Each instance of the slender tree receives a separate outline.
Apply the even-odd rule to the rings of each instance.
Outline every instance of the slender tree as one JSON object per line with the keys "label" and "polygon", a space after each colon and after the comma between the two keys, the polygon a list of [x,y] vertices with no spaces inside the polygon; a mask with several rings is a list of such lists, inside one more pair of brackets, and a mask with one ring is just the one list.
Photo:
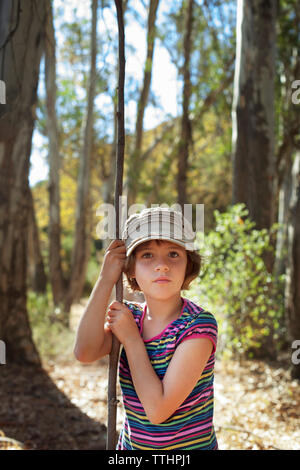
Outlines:
{"label": "slender tree", "polygon": [[254,0],[250,2],[243,0],[237,1],[236,59],[234,85],[232,145],[233,167],[233,203],[244,202],[248,208],[250,217],[255,221],[258,229],[269,228],[276,219],[275,208],[276,187],[275,158],[274,88],[276,41],[276,0]]}
{"label": "slender tree", "polygon": [[[103,164],[102,166],[101,181],[102,179],[102,198],[104,203],[108,203],[113,204],[114,200],[114,183],[116,176],[117,167],[116,163],[117,159],[117,143],[118,121],[117,117],[118,109],[118,91],[119,90],[115,89],[112,95],[113,110],[113,137],[111,146],[109,168],[107,172]],[[128,6],[128,0],[123,0],[123,21],[125,26],[126,11]],[[115,72],[118,81],[119,68],[119,64],[116,65]],[[110,243],[108,239],[105,239],[104,242],[105,248]],[[117,50],[115,53],[117,54]]]}
{"label": "slender tree", "polygon": [[32,289],[36,292],[42,293],[46,293],[47,282],[47,278],[44,267],[44,263],[42,255],[40,246],[40,242],[39,231],[37,223],[34,205],[34,202],[32,192],[30,187],[29,190],[29,210],[28,233],[28,279]]}
{"label": "slender tree", "polygon": [[191,85],[191,77],[190,66],[192,47],[192,38],[193,16],[194,0],[189,0],[186,9],[186,15],[184,35],[183,52],[184,57],[183,72],[183,99],[181,125],[181,132],[178,153],[177,187],[177,193],[178,203],[182,206],[189,201],[187,201],[187,174],[188,166],[189,148],[191,143],[192,137],[191,121],[189,115],[190,111]]}
{"label": "slender tree", "polygon": [[125,184],[128,201],[128,206],[136,202],[138,190],[139,175],[141,170],[142,164],[141,158],[143,137],[143,125],[145,112],[148,101],[152,75],[152,70],[156,31],[156,22],[159,0],[150,0],[149,7],[147,33],[147,48],[146,59],[144,69],[144,73],[143,82],[137,106],[137,113],[135,129],[135,137],[134,146],[128,165],[128,171],[127,180]]}
{"label": "slender tree", "polygon": [[[278,104],[277,109],[277,138],[278,142],[277,157],[277,167],[279,186],[278,209],[278,222],[282,223],[277,236],[276,259],[274,271],[276,275],[286,274],[285,297],[285,315],[287,334],[287,340],[290,347],[300,336],[300,312],[299,289],[300,244],[299,237],[300,203],[299,199],[300,189],[299,185],[300,177],[299,103],[295,99],[293,84],[294,80],[300,77],[300,57],[299,50],[294,44],[300,33],[300,4],[295,0],[287,2],[279,2],[278,29],[277,93]],[[291,374],[293,378],[300,378],[300,365],[292,362],[291,367]]]}
{"label": "slender tree", "polygon": [[27,239],[27,229],[29,217],[29,188],[28,184],[29,164],[35,118],[40,62],[44,47],[44,40],[46,16],[46,8],[49,4],[49,0],[21,0],[17,3],[10,0],[3,0],[0,5],[0,42],[1,52],[0,63],[2,68],[1,79],[5,81],[7,94],[5,105],[0,105],[0,217],[0,337],[6,344],[7,362],[27,362],[40,364],[39,356],[32,339],[26,305]]}
{"label": "slender tree", "polygon": [[[295,155],[292,171],[291,188],[291,195],[289,203],[288,218],[288,261],[286,286],[285,299],[285,303],[287,316],[288,338],[292,344],[294,340],[299,340],[300,336],[300,292],[299,288],[300,282],[300,150]],[[300,364],[293,363],[291,367],[291,374],[293,378],[300,379]]]}
{"label": "slender tree", "polygon": [[292,176],[293,156],[299,145],[299,105],[293,103],[293,96],[294,90],[291,86],[295,78],[300,76],[300,56],[299,49],[295,48],[295,38],[299,37],[300,31],[300,4],[295,0],[288,2],[279,2],[278,21],[278,37],[277,44],[278,54],[276,74],[276,88],[277,94],[276,98],[277,104],[277,132],[276,171],[278,175],[278,221],[281,225],[277,233],[276,246],[276,255],[274,271],[277,276],[285,273],[287,262],[287,239],[288,235],[287,224],[292,184]]}
{"label": "slender tree", "polygon": [[47,14],[45,46],[45,74],[46,96],[46,121],[49,146],[48,160],[49,166],[49,263],[49,267],[50,279],[54,303],[57,305],[62,302],[64,296],[65,290],[61,259],[61,233],[60,210],[60,167],[59,136],[56,109],[56,96],[57,92],[56,81],[56,44],[53,20],[53,15],[52,4],[50,4]]}
{"label": "slender tree", "polygon": [[[124,93],[125,71],[125,42],[124,21],[123,4],[122,0],[115,0],[115,4],[116,8],[118,25],[119,41],[119,61],[118,84],[117,124],[117,145],[115,191],[114,203],[116,216],[116,239],[119,239],[121,235],[119,231],[122,215],[120,212],[119,199],[122,194],[123,180],[124,157],[125,139],[124,116]],[[114,450],[116,447],[116,424],[117,402],[116,385],[118,360],[119,356],[120,344],[116,336],[113,335],[112,343],[112,347],[109,359],[108,396],[108,416],[107,437],[106,450]],[[122,273],[116,285],[116,301],[123,302],[123,283]]]}
{"label": "slender tree", "polygon": [[83,127],[84,133],[78,180],[76,211],[75,239],[72,254],[70,280],[66,296],[65,297],[64,310],[68,312],[74,300],[78,300],[81,295],[84,283],[88,258],[90,250],[90,231],[89,222],[91,219],[89,199],[90,171],[90,166],[93,135],[93,121],[96,78],[97,35],[97,22],[98,0],[92,0],[91,4],[92,12],[91,51],[91,55],[89,85],[87,103],[86,119]]}

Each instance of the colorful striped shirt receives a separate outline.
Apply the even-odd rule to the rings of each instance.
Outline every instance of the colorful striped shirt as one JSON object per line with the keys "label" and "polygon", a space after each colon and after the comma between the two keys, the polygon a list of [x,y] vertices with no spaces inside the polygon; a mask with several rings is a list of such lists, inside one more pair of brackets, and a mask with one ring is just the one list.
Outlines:
{"label": "colorful striped shirt", "polygon": [[[191,301],[185,298],[181,298],[183,302],[180,316],[169,324],[160,334],[144,342],[150,361],[158,377],[162,380],[169,364],[178,345],[189,338],[200,337],[207,337],[213,342],[212,352],[204,369],[194,389],[174,413],[165,422],[158,424],[154,424],[149,421],[134,388],[129,366],[124,348],[121,351],[119,367],[119,377],[125,412],[125,418],[118,442],[117,450],[154,450],[158,449],[173,450],[190,450],[194,449],[203,450],[218,449],[218,446],[213,424],[214,393],[213,388],[215,355],[217,340],[217,323],[212,313],[206,311]],[[147,305],[124,301],[125,305],[131,310],[142,337],[143,320],[146,312]]]}

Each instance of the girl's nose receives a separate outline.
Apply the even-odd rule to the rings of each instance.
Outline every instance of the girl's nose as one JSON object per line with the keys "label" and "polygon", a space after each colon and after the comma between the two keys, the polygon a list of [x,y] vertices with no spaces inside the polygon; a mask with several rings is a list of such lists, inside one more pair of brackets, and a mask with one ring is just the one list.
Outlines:
{"label": "girl's nose", "polygon": [[169,271],[169,269],[168,265],[165,261],[161,260],[159,260],[155,268],[156,271]]}

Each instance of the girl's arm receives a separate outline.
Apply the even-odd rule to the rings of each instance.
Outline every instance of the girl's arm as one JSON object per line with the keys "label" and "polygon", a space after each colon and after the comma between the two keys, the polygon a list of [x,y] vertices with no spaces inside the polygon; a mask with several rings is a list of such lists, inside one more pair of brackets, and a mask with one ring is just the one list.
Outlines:
{"label": "girl's arm", "polygon": [[167,420],[178,408],[192,391],[200,377],[210,356],[213,345],[211,341],[207,338],[193,338],[183,342],[177,348],[169,365],[162,381],[158,377],[150,362],[143,340],[140,336],[138,342],[137,338],[134,342],[127,341],[124,345],[134,385],[138,396],[144,408],[148,418],[153,424],[159,424]]}
{"label": "girl's arm", "polygon": [[112,335],[110,330],[105,324],[105,317],[108,304],[113,287],[118,280],[124,267],[126,255],[125,245],[123,241],[119,240],[114,240],[109,246],[106,252],[100,274],[91,294],[87,305],[81,319],[78,327],[74,349],[74,355],[80,362],[87,363],[92,362],[110,353],[112,342]]}
{"label": "girl's arm", "polygon": [[84,363],[88,363],[93,362],[110,353],[112,341],[112,336],[110,331],[105,330],[104,324],[106,311],[111,293],[114,286],[104,278],[100,276],[97,281],[90,296],[89,301],[82,316],[78,327],[74,349],[74,354],[77,360]]}
{"label": "girl's arm", "polygon": [[212,351],[213,345],[211,340],[204,337],[192,338],[181,343],[176,350],[164,376],[163,380],[160,380],[152,366],[143,341],[130,311],[120,303],[115,302],[112,309],[109,313],[108,321],[111,329],[118,337],[125,349],[131,373],[134,386],[137,394],[143,406],[148,419],[154,424],[159,424],[167,420],[178,408],[192,391],[201,376],[203,371]]}

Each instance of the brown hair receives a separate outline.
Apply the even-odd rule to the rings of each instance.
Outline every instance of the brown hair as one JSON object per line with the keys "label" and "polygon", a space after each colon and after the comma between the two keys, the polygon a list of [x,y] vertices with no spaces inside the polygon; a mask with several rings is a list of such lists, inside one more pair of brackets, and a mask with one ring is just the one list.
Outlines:
{"label": "brown hair", "polygon": [[[198,275],[200,271],[201,267],[202,258],[200,254],[196,251],[192,251],[186,250],[187,256],[187,263],[184,281],[181,287],[181,290],[188,290],[191,283]],[[141,291],[137,282],[136,279],[131,277],[134,270],[136,258],[136,250],[132,250],[134,251],[127,257],[125,262],[124,273],[126,277],[125,282],[129,291],[133,292],[136,291]],[[163,240],[156,240],[157,244],[161,244]]]}

